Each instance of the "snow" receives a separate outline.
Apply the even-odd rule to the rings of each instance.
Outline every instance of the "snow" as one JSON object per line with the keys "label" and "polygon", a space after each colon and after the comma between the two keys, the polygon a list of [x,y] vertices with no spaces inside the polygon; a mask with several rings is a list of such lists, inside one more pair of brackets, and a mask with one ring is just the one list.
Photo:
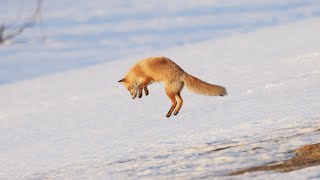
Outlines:
{"label": "snow", "polygon": [[[205,41],[159,51],[137,55],[85,68],[72,70],[0,86],[0,179],[171,179],[218,178],[227,179],[231,178],[288,179],[308,179],[320,177],[320,167],[311,167],[287,173],[267,172],[255,172],[232,177],[225,175],[239,169],[287,159],[294,155],[289,151],[306,144],[319,143],[320,127],[320,40],[318,34],[320,30],[320,18],[314,18],[303,21],[247,33],[237,33],[222,39]],[[165,55],[173,60],[189,73],[206,81],[227,87],[228,97],[209,97],[192,94],[184,90],[182,94],[184,104],[178,116],[167,119],[165,115],[170,106],[170,100],[166,97],[162,84],[154,84],[149,87],[150,93],[148,97],[132,100],[129,93],[117,82],[137,60],[152,55]]]}

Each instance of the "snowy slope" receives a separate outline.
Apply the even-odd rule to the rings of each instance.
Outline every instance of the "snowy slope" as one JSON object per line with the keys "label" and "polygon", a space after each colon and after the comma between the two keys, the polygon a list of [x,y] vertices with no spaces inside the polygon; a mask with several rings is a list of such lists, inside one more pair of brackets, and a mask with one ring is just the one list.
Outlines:
{"label": "snowy slope", "polygon": [[[305,144],[319,143],[320,113],[320,36],[320,18],[315,18],[301,22],[244,34],[235,34],[231,37],[215,41],[208,41],[124,59],[87,68],[0,86],[0,179],[40,179],[91,178],[95,179],[178,178],[182,179],[199,178],[231,178],[224,176],[235,170],[285,159],[293,156],[289,151]],[[137,60],[151,55],[165,55],[173,60],[189,73],[211,83],[224,85],[230,94],[226,97],[208,97],[191,94],[185,90],[182,94],[184,104],[178,116],[167,119],[165,115],[170,106],[170,102],[166,96],[162,84],[155,84],[149,87],[150,96],[132,100],[128,92],[117,82]],[[258,177],[264,179],[289,177],[295,179],[320,177],[320,167],[313,167],[287,173],[261,172],[241,175],[233,178]]]}

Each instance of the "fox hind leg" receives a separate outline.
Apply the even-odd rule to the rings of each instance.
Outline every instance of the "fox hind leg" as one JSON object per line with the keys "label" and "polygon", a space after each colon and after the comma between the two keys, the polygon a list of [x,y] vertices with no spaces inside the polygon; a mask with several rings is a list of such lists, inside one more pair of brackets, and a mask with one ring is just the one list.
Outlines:
{"label": "fox hind leg", "polygon": [[175,97],[177,101],[177,107],[174,112],[174,115],[177,115],[178,114],[180,109],[181,109],[183,102],[183,98],[182,100],[181,96],[179,91],[175,96]]}
{"label": "fox hind leg", "polygon": [[170,90],[170,89],[166,87],[165,89],[166,93],[170,100],[172,104],[172,107],[171,105],[170,109],[166,115],[166,116],[168,119],[171,115],[177,104],[176,97],[175,99],[176,94]]}

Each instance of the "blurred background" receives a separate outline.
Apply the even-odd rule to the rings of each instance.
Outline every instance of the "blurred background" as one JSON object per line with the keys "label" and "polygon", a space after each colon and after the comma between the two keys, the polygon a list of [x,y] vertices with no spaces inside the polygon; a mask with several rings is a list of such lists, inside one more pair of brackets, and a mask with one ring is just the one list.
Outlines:
{"label": "blurred background", "polygon": [[258,1],[252,0],[231,0],[227,1],[217,0],[208,1],[204,0],[177,0],[173,1],[165,0],[161,1],[151,0],[128,1],[108,0],[80,0],[76,1],[70,0],[0,0],[0,85],[33,78],[52,73],[59,72],[120,59],[134,55],[147,56],[164,49],[230,36],[236,33],[242,33],[298,21],[313,17],[320,16],[320,1],[316,0],[262,0]]}

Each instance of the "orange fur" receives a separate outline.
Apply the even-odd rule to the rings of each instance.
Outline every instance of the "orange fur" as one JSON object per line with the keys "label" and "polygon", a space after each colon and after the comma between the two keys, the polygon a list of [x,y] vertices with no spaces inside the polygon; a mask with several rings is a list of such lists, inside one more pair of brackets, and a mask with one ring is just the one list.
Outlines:
{"label": "orange fur", "polygon": [[164,84],[166,93],[170,100],[172,105],[166,117],[170,117],[174,110],[174,116],[178,114],[183,102],[180,93],[184,86],[185,85],[191,91],[195,93],[204,95],[213,96],[223,96],[227,94],[226,88],[218,85],[210,84],[188,74],[180,67],[175,63],[169,59],[165,57],[151,57],[140,61],[133,66],[128,72],[123,79],[119,81],[128,89],[131,94],[133,99],[137,97],[142,98],[142,92],[145,91],[145,95],[148,95],[149,93],[147,86],[154,82],[161,82]]}

